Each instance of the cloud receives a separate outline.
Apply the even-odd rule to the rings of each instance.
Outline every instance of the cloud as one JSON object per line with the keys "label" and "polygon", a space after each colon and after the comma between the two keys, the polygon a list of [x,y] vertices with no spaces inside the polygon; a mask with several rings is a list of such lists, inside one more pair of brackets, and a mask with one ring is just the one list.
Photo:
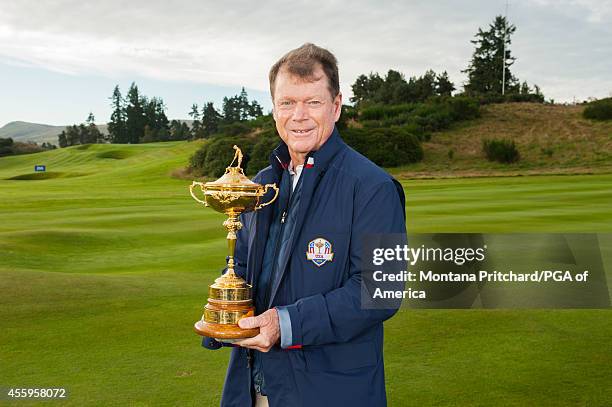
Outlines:
{"label": "cloud", "polygon": [[[330,48],[339,57],[344,94],[350,95],[350,84],[361,73],[399,69],[409,76],[422,74],[428,67],[438,71],[446,70],[458,85],[466,78],[460,71],[466,67],[472,52],[470,41],[479,26],[483,27],[503,11],[503,4],[483,1],[464,2],[444,1],[379,2],[357,1],[350,2],[330,1],[315,6],[308,1],[261,3],[244,1],[226,3],[195,1],[113,1],[99,2],[65,1],[21,1],[4,4],[0,20],[0,55],[4,62],[26,64],[72,75],[94,74],[110,77],[143,76],[166,81],[181,81],[267,89],[267,72],[272,63],[286,51],[308,41]],[[559,2],[550,0],[532,0],[511,3],[511,19],[519,26],[512,53],[519,57],[516,68],[533,76],[522,78],[532,83],[544,83],[551,71],[531,68],[550,65],[552,61],[564,61],[555,70],[555,76],[576,84],[587,74],[574,66],[584,66],[597,56],[597,69],[590,68],[588,80],[604,78],[610,71],[612,57],[590,49],[583,41],[610,33],[611,2],[576,0]],[[571,98],[585,89],[542,89],[558,99]],[[575,39],[569,38],[563,48],[553,48],[552,36],[564,36],[573,31],[581,32]],[[577,58],[572,61],[568,49],[577,51]]]}

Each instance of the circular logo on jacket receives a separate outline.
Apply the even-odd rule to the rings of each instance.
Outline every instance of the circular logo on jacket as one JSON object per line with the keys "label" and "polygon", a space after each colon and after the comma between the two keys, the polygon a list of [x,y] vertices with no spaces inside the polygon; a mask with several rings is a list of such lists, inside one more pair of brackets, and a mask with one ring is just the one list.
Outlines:
{"label": "circular logo on jacket", "polygon": [[306,253],[307,260],[311,260],[313,263],[319,267],[326,263],[328,261],[332,262],[333,258],[332,244],[327,240],[320,237],[313,240],[308,243],[308,249]]}

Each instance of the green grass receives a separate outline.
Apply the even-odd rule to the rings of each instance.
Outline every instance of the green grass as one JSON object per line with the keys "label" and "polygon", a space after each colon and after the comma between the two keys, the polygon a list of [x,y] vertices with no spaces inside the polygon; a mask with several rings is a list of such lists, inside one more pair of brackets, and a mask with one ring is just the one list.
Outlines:
{"label": "green grass", "polygon": [[[130,146],[95,145],[0,159],[0,386],[37,387],[67,387],[70,393],[67,405],[218,405],[229,351],[207,351],[201,348],[191,325],[200,317],[208,286],[222,267],[225,251],[223,217],[196,204],[187,193],[189,181],[171,178],[171,171],[185,164],[197,143],[164,143]],[[388,396],[390,406],[419,405],[509,406],[544,405],[599,406],[612,399],[612,352],[610,348],[612,321],[609,310],[403,310],[386,324],[385,358]],[[404,181],[407,199],[408,229],[412,232],[462,231],[481,232],[612,232],[612,175],[602,175],[489,178]],[[47,165],[48,170],[64,176],[45,179],[27,179],[36,164]],[[612,259],[611,245],[606,246],[605,258]]]}

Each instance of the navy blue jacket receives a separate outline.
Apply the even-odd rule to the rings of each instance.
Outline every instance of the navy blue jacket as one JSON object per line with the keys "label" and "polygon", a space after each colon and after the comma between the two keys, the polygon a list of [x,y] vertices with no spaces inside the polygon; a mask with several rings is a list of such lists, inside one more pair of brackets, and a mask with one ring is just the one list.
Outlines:
{"label": "navy blue jacket", "polygon": [[[360,249],[361,236],[377,233],[405,233],[404,193],[401,185],[383,170],[345,144],[335,129],[330,137],[318,151],[308,154],[315,160],[313,165],[305,165],[302,174],[302,194],[294,231],[290,239],[289,254],[271,282],[271,294],[265,308],[286,308],[290,314],[292,337],[291,348],[285,350],[276,345],[267,353],[261,353],[267,395],[271,407],[328,406],[374,407],[386,405],[383,357],[383,322],[395,313],[397,309],[361,309],[361,279],[359,267],[363,254]],[[242,215],[243,229],[239,231],[235,255],[237,262],[236,272],[256,287],[273,210],[271,205],[261,210]],[[234,348],[231,353],[221,405],[245,407],[253,405],[253,389],[246,348]],[[289,162],[288,148],[283,142],[270,156],[271,165],[257,174],[253,181],[261,184],[278,183],[282,172]],[[309,243],[320,237],[331,244],[332,259],[319,266],[307,258]],[[215,342],[209,339],[204,345],[214,349]]]}

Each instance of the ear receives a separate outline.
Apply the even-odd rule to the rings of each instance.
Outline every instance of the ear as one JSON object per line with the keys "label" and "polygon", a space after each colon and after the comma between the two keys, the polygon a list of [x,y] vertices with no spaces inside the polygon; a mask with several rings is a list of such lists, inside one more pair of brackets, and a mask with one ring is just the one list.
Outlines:
{"label": "ear", "polygon": [[342,109],[342,94],[340,91],[333,102],[334,106],[334,111],[335,121],[337,122],[340,116]]}
{"label": "ear", "polygon": [[274,100],[272,100],[272,113],[273,119],[276,121],[277,120],[276,111],[274,107]]}

